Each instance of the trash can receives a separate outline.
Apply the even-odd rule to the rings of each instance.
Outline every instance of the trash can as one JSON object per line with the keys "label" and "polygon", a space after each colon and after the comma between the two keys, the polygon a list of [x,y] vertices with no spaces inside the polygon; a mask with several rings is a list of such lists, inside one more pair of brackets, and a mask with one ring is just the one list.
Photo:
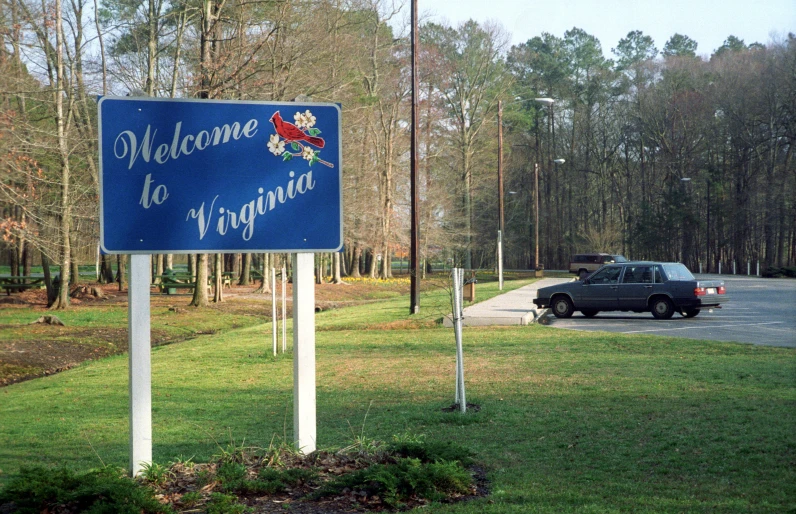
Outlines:
{"label": "trash can", "polygon": [[540,278],[544,277],[544,265],[542,264],[537,264],[535,271],[535,277]]}
{"label": "trash can", "polygon": [[176,287],[170,287],[170,285],[177,281],[174,279],[175,271],[172,269],[166,269],[164,272],[164,278],[162,282],[162,286],[165,286],[166,294],[171,295],[178,293]]}
{"label": "trash can", "polygon": [[470,278],[464,281],[463,295],[463,299],[470,302],[474,302],[476,298],[476,286],[477,280],[475,275],[475,271],[472,271]]}

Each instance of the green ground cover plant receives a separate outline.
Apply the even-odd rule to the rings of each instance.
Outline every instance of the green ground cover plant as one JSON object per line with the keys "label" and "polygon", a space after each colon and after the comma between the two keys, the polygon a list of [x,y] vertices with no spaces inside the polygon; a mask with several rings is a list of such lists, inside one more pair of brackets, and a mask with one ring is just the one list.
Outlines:
{"label": "green ground cover plant", "polygon": [[125,475],[124,471],[117,468],[107,467],[80,473],[64,468],[49,469],[42,467],[22,468],[18,475],[14,477],[0,493],[0,505],[13,505],[15,514],[40,514],[44,512],[77,512],[89,514],[168,514],[174,512],[170,507],[162,504],[156,498],[153,490],[142,486]]}
{"label": "green ground cover plant", "polygon": [[[651,336],[571,332],[545,326],[464,329],[465,367],[468,401],[479,404],[482,410],[463,415],[441,411],[454,401],[454,344],[452,332],[435,323],[446,311],[446,292],[441,288],[421,295],[421,320],[409,317],[406,297],[318,313],[317,322],[318,441],[321,448],[344,448],[358,435],[387,441],[395,433],[424,434],[428,444],[455,441],[471,450],[491,481],[491,496],[459,504],[433,504],[424,509],[433,512],[788,512],[796,509],[796,351],[789,349]],[[195,462],[208,462],[229,434],[266,448],[276,433],[289,441],[292,409],[292,361],[289,354],[270,356],[269,323],[216,333],[153,349],[153,433],[155,462],[169,462],[179,455],[191,456]],[[127,357],[119,355],[84,364],[65,373],[0,388],[0,484],[5,484],[31,463],[85,470],[104,464],[126,467],[128,446]],[[478,291],[485,294],[497,286],[486,281]]]}

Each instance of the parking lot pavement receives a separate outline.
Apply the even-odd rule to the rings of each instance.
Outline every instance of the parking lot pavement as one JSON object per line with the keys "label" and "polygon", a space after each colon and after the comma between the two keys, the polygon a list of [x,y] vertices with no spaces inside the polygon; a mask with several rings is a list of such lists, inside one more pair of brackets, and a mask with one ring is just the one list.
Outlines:
{"label": "parking lot pavement", "polygon": [[[755,277],[721,276],[727,287],[729,302],[710,312],[704,309],[696,318],[685,318],[676,313],[671,320],[655,320],[650,313],[605,312],[589,319],[577,313],[568,319],[551,318],[551,327],[574,330],[615,332],[629,334],[645,334],[746,343],[760,345],[790,347],[796,348],[796,279],[764,279]],[[717,279],[717,275],[697,275],[699,279]]]}

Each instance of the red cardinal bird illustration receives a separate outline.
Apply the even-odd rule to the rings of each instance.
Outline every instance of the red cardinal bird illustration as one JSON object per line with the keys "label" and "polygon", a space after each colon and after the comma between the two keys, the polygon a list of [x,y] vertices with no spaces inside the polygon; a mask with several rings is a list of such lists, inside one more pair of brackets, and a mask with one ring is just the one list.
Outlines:
{"label": "red cardinal bird illustration", "polygon": [[319,148],[323,148],[325,144],[324,138],[310,136],[305,133],[294,124],[284,121],[279,112],[277,110],[270,119],[278,135],[282,137],[289,142],[300,141],[304,141]]}

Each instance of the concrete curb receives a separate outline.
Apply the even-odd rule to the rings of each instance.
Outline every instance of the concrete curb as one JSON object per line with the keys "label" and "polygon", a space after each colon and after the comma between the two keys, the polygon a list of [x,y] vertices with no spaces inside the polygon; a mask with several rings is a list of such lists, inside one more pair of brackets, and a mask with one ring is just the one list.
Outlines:
{"label": "concrete curb", "polygon": [[[483,302],[474,304],[464,309],[463,326],[523,326],[535,323],[543,324],[550,309],[540,309],[533,304],[537,289],[556,282],[567,281],[559,279],[546,279],[497,296]],[[449,328],[453,327],[452,315],[448,313],[443,320],[443,326]]]}

